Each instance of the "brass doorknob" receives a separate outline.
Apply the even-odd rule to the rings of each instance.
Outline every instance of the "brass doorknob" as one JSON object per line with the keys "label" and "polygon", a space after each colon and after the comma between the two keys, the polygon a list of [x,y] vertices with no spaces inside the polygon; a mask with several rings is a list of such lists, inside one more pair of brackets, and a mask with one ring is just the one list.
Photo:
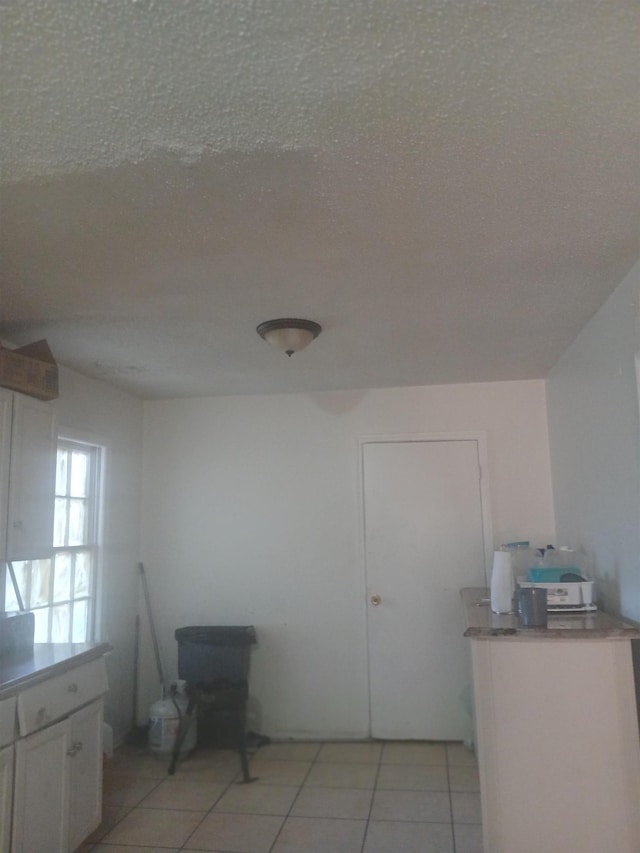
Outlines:
{"label": "brass doorknob", "polygon": [[373,606],[378,606],[381,602],[381,596],[378,594],[373,594],[370,599]]}

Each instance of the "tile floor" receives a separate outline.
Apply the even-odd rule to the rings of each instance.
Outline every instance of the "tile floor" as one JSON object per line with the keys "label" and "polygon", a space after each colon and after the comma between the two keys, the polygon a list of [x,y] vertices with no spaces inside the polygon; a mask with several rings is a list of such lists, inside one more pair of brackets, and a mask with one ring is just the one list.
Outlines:
{"label": "tile floor", "polygon": [[251,774],[258,779],[249,785],[237,784],[241,777],[238,756],[230,751],[200,749],[179,764],[174,777],[167,777],[167,764],[143,749],[124,746],[117,750],[105,768],[103,824],[79,850],[107,853],[173,853],[177,851],[216,851],[220,853],[424,853],[482,853],[479,783],[475,758],[462,744],[422,742],[375,742],[347,743],[274,743],[261,747],[251,754]]}

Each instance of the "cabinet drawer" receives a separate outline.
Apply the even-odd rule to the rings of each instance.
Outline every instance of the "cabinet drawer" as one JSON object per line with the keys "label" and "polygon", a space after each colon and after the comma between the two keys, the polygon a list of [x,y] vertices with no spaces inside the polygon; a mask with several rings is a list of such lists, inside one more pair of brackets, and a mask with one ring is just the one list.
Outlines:
{"label": "cabinet drawer", "polygon": [[0,701],[0,747],[4,746],[13,742],[16,735],[16,697],[14,696]]}
{"label": "cabinet drawer", "polygon": [[107,692],[108,686],[104,659],[100,658],[53,677],[24,691],[18,695],[18,718],[20,733],[23,736],[38,730]]}

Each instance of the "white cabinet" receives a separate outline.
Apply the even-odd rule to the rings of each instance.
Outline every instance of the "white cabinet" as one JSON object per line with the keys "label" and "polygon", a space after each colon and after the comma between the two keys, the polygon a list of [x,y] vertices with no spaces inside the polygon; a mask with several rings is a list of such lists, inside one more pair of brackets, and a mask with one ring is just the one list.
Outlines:
{"label": "white cabinet", "polygon": [[103,700],[98,700],[76,713],[69,719],[71,744],[70,749],[70,799],[71,807],[69,823],[69,833],[68,850],[74,851],[100,823],[102,811],[102,742]]}
{"label": "white cabinet", "polygon": [[11,744],[15,740],[16,734],[16,697],[12,696],[0,701],[0,748]]}
{"label": "white cabinet", "polygon": [[0,527],[6,530],[5,551],[7,561],[48,557],[52,553],[55,482],[56,436],[53,407],[49,404],[24,395],[0,389],[0,426],[2,433],[0,440],[0,498],[7,512],[0,519]]}
{"label": "white cabinet", "polygon": [[102,794],[102,760],[101,737],[103,713],[103,700],[99,699],[65,719],[17,742],[16,747],[13,846],[13,853],[49,853],[53,849],[60,851],[74,851],[100,823]]}
{"label": "white cabinet", "polygon": [[13,790],[14,748],[12,744],[0,750],[0,853],[9,853],[10,847],[12,812]]}
{"label": "white cabinet", "polygon": [[484,848],[489,853],[545,853],[552,851],[636,853],[640,850],[640,745],[630,642],[623,639],[514,639],[499,635],[494,639],[471,639],[472,647]]}
{"label": "white cabinet", "polygon": [[0,701],[0,853],[9,853],[10,847],[11,819],[12,811],[14,750],[13,743],[16,733],[16,697],[10,697]]}
{"label": "white cabinet", "polygon": [[640,629],[600,611],[589,613],[549,613],[548,628],[523,628],[516,615],[494,614],[487,606],[487,589],[462,589],[466,627],[471,646],[484,849],[488,853],[637,853],[640,849],[640,737],[632,645],[640,640]]}
{"label": "white cabinet", "polygon": [[48,853],[67,850],[70,787],[69,782],[70,768],[69,764],[70,736],[69,721],[65,720],[17,742],[16,747],[16,767],[14,796],[13,853]]}
{"label": "white cabinet", "polygon": [[9,749],[15,749],[15,768],[13,783],[12,853],[67,853],[76,849],[100,823],[102,806],[102,744],[103,696],[107,689],[105,658],[101,657],[73,667],[24,689],[17,694],[17,717],[20,736]]}

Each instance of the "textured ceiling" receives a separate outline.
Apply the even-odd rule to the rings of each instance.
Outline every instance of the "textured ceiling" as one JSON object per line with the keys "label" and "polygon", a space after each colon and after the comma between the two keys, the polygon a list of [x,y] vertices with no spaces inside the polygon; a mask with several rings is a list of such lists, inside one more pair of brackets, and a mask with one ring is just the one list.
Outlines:
{"label": "textured ceiling", "polygon": [[[637,0],[431,0],[109,0],[14,0],[1,6],[1,74],[0,335],[18,344],[46,337],[60,362],[146,397],[360,388],[542,377],[636,261],[639,249],[640,9]],[[321,322],[324,332],[307,350],[288,359],[256,336],[257,323],[278,316],[301,316]]]}

